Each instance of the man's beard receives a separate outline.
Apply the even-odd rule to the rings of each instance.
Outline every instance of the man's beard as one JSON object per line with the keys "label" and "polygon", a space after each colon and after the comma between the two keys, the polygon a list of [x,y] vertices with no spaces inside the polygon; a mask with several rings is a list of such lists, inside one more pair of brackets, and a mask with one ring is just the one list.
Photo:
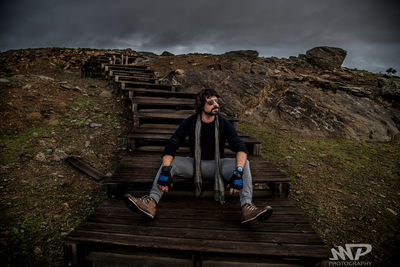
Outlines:
{"label": "man's beard", "polygon": [[[204,113],[210,116],[215,116],[219,114],[219,108],[214,108],[209,112],[206,112]],[[213,113],[213,111],[216,109],[217,109],[217,112]]]}

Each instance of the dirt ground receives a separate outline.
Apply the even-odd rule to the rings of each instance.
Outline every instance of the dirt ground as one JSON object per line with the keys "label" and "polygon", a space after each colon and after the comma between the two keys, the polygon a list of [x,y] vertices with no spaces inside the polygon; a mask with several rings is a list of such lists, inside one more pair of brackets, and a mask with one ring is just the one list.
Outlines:
{"label": "dirt ground", "polygon": [[0,190],[1,220],[0,237],[2,266],[62,266],[63,253],[62,246],[62,237],[70,231],[106,197],[106,192],[99,184],[66,163],[65,158],[72,155],[81,157],[97,169],[105,174],[112,172],[118,159],[126,153],[125,136],[128,126],[125,104],[118,95],[114,94],[107,82],[99,79],[81,79],[79,71],[52,71],[45,70],[5,77],[9,82],[2,82],[0,93],[1,146]]}

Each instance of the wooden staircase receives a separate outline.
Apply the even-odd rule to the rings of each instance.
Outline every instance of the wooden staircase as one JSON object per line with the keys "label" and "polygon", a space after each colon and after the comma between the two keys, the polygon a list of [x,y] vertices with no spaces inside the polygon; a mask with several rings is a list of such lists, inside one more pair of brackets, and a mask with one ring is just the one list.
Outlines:
{"label": "wooden staircase", "polygon": [[[313,266],[329,257],[329,250],[293,202],[287,198],[290,190],[290,179],[274,166],[259,157],[260,142],[243,133],[239,133],[250,151],[249,159],[254,185],[253,201],[260,206],[268,203],[274,210],[273,216],[265,222],[246,228],[239,226],[240,213],[238,197],[226,196],[226,205],[221,205],[213,200],[213,183],[205,181],[203,186],[204,194],[199,200],[194,198],[192,181],[179,177],[174,177],[174,190],[163,197],[158,206],[156,219],[149,222],[129,210],[120,198],[126,191],[138,196],[148,193],[161,163],[162,151],[166,143],[181,121],[193,113],[195,108],[195,94],[183,92],[176,92],[172,86],[159,84],[153,71],[144,66],[138,66],[117,64],[116,56],[105,55],[101,57],[92,58],[82,67],[82,71],[89,69],[97,71],[99,67],[104,77],[111,80],[130,102],[132,113],[132,127],[127,136],[130,154],[121,160],[113,175],[103,179],[103,183],[108,189],[109,199],[103,203],[84,221],[65,238],[65,263],[70,266],[247,266]],[[189,149],[186,141],[178,151],[177,155],[187,155]],[[233,153],[226,149],[227,154],[234,157]],[[120,63],[126,62],[126,56],[124,61],[121,56]],[[90,64],[101,65],[89,67]],[[238,120],[231,119],[235,124]]]}

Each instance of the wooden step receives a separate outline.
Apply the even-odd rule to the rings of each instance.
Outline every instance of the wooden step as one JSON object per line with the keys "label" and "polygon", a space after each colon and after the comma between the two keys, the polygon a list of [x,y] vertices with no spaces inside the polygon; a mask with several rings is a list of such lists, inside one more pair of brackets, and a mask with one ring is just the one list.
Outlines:
{"label": "wooden step", "polygon": [[[128,139],[145,140],[167,141],[170,139],[171,135],[170,133],[162,133],[136,132],[132,131],[127,135]],[[242,136],[241,139],[244,142],[248,145],[261,144],[261,142],[255,139],[250,137]]]}
{"label": "wooden step", "polygon": [[124,65],[106,64],[102,64],[102,69],[103,67],[105,71],[112,70],[130,70],[144,72],[153,72],[152,70],[148,70],[150,69],[146,66],[134,65]]}
{"label": "wooden step", "polygon": [[113,70],[108,70],[110,71],[105,72],[109,77],[116,76],[116,75],[132,77],[144,77],[153,78],[155,77],[154,73],[146,72],[146,73],[135,71],[114,70]]}
{"label": "wooden step", "polygon": [[[157,217],[152,221],[146,221],[141,217],[128,209],[121,199],[111,199],[104,202],[83,222],[65,237],[65,245],[66,265],[79,266],[83,265],[85,260],[93,260],[88,265],[101,265],[104,260],[110,260],[116,257],[115,261],[111,261],[107,266],[115,266],[120,263],[120,258],[124,255],[146,257],[148,262],[152,262],[153,257],[165,257],[171,259],[161,263],[184,264],[190,263],[190,259],[197,259],[197,263],[192,262],[193,266],[206,266],[216,264],[208,261],[224,261],[235,267],[235,263],[246,263],[238,266],[256,266],[257,262],[268,263],[272,266],[314,266],[331,256],[330,250],[315,232],[302,212],[289,200],[261,198],[253,200],[257,206],[271,205],[275,211],[267,221],[248,228],[240,227],[240,212],[237,199],[233,199],[224,205],[220,205],[211,199],[172,199],[164,198],[157,207]],[[130,266],[134,262],[125,261]],[[109,252],[114,254],[109,258]]]}
{"label": "wooden step", "polygon": [[118,75],[114,75],[114,80],[115,82],[124,81],[131,81],[138,82],[136,81],[145,82],[156,83],[157,81],[156,79],[152,77],[138,76],[134,76]]}
{"label": "wooden step", "polygon": [[171,91],[172,90],[172,86],[168,85],[157,84],[142,82],[124,81],[119,81],[120,87],[123,90],[129,88],[141,88],[154,89]]}
{"label": "wooden step", "polygon": [[[136,127],[132,128],[130,132],[141,133],[166,133],[171,135],[175,132],[177,128],[175,125],[165,124],[153,124],[151,125],[143,125],[139,127]],[[239,137],[251,137],[246,133],[244,133],[240,131],[237,131]]]}
{"label": "wooden step", "polygon": [[[135,152],[121,160],[117,168],[111,177],[105,177],[103,180],[103,184],[136,184],[134,185],[145,184],[145,186],[151,186],[152,183],[161,163],[162,153],[140,152]],[[250,167],[253,179],[253,183],[289,183],[291,179],[284,174],[275,166],[256,156],[249,156]],[[181,178],[177,178],[177,181],[183,182],[187,179]]]}
{"label": "wooden step", "polygon": [[[156,134],[153,133],[149,134],[143,133],[139,134],[137,133],[128,134],[127,141],[128,149],[131,151],[148,151],[141,147],[146,146],[158,146],[162,148],[157,151],[163,151],[164,148],[168,141],[171,136],[170,134],[164,134],[160,133]],[[246,145],[249,155],[259,155],[260,151],[260,141],[247,137],[240,137]],[[181,145],[181,147],[187,147],[190,145],[187,138]],[[225,152],[229,151],[229,146],[227,143],[225,147]]]}
{"label": "wooden step", "polygon": [[141,110],[137,112],[134,115],[134,117],[138,118],[159,119],[175,119],[182,120],[188,117],[194,113],[194,110],[181,110],[159,109],[153,109],[149,110]]}
{"label": "wooden step", "polygon": [[139,96],[137,96],[132,99],[132,103],[134,104],[141,105],[163,105],[180,106],[180,107],[184,106],[188,107],[195,108],[195,99],[172,98],[155,97]]}
{"label": "wooden step", "polygon": [[129,98],[132,98],[136,96],[160,97],[167,98],[182,98],[195,99],[197,95],[198,94],[192,93],[169,91],[156,89],[140,88],[125,88],[124,91],[128,91],[129,93]]}

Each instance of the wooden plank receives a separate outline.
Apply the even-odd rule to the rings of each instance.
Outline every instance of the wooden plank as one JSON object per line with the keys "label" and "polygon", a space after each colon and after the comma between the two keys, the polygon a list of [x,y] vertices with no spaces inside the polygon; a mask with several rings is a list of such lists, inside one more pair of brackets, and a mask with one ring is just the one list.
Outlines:
{"label": "wooden plank", "polygon": [[121,234],[128,233],[132,235],[144,235],[158,237],[171,237],[171,238],[179,236],[192,239],[201,240],[224,240],[228,242],[247,242],[250,240],[253,242],[265,242],[285,244],[302,244],[323,245],[322,240],[314,233],[285,233],[250,231],[238,231],[238,229],[231,230],[186,228],[169,226],[169,227],[160,226],[146,227],[139,227],[133,226],[126,222],[128,224],[117,224],[84,222],[79,226],[79,230],[88,231],[94,230],[97,231],[111,234]]}
{"label": "wooden plank", "polygon": [[188,117],[193,114],[194,110],[181,110],[175,111],[177,110],[161,109],[153,109],[151,110],[141,110],[135,115],[139,118],[147,118],[168,119],[182,119],[182,120]]}
{"label": "wooden plank", "polygon": [[246,241],[248,242],[234,241],[227,242],[223,240],[202,240],[178,237],[157,237],[145,235],[132,235],[128,233],[116,233],[112,234],[94,231],[74,230],[67,238],[68,241],[103,244],[109,244],[134,248],[145,248],[161,250],[165,249],[170,250],[174,250],[186,252],[209,253],[223,253],[247,256],[251,255],[258,256],[271,256],[294,257],[308,257],[325,259],[329,255],[326,247],[321,245],[285,244],[258,242]]}
{"label": "wooden plank", "polygon": [[145,82],[155,84],[157,80],[156,79],[152,77],[140,76],[139,75],[135,76],[127,76],[115,75],[114,73],[114,81],[117,82],[131,81],[136,82]]}
{"label": "wooden plank", "polygon": [[146,72],[130,70],[110,70],[106,72],[108,76],[112,77],[114,76],[118,76],[135,77],[142,77],[153,78],[155,77],[154,72]]}
{"label": "wooden plank", "polygon": [[[166,124],[168,125],[163,124],[155,125],[155,124],[150,126],[146,125],[143,125],[139,127],[136,127],[132,128],[131,132],[146,133],[168,133],[172,135],[176,130],[178,128],[174,125]],[[237,132],[239,137],[250,137],[245,133],[238,131]]]}
{"label": "wooden plank", "polygon": [[71,156],[66,158],[66,161],[73,166],[82,172],[91,177],[95,180],[97,181],[101,181],[104,177],[104,174],[100,172],[92,167],[86,162],[83,159]]}
{"label": "wooden plank", "polygon": [[164,97],[168,98],[172,97],[179,98],[190,98],[195,99],[197,95],[198,94],[192,93],[180,92],[172,91],[168,91],[155,89],[139,88],[125,88],[124,90],[133,92],[133,96],[145,96]]}
{"label": "wooden plank", "polygon": [[161,255],[163,256],[155,255],[149,255],[145,256],[141,255],[123,254],[120,252],[117,253],[113,252],[91,252],[87,258],[90,262],[93,262],[93,266],[100,267],[120,266],[133,267],[168,267],[172,266],[177,267],[186,267],[192,265],[192,261],[191,257],[186,259],[182,257],[178,258],[174,255]]}
{"label": "wooden plank", "polygon": [[[178,227],[183,229],[187,228],[208,229],[238,230],[238,222],[233,220],[229,222],[227,221],[213,221],[209,223],[204,223],[204,221],[185,219],[176,220],[175,218],[157,218],[156,221],[149,222],[140,218],[132,218],[108,216],[94,215],[94,214],[87,218],[87,222],[97,223],[126,224],[137,227],[148,227],[149,231],[155,224],[159,225],[160,224],[167,226],[165,227],[171,226]],[[240,231],[274,232],[293,233],[314,233],[314,231],[310,224],[297,222],[270,222],[268,221],[261,224],[255,225],[248,229],[242,227]]]}
{"label": "wooden plank", "polygon": [[127,88],[143,88],[154,89],[163,90],[167,90],[171,91],[172,90],[172,86],[169,85],[157,84],[142,82],[125,81],[121,81],[119,82],[118,82],[123,90]]}
{"label": "wooden plank", "polygon": [[175,98],[155,97],[151,97],[137,96],[132,99],[132,103],[142,105],[164,105],[185,106],[189,106],[193,108],[194,108],[195,104],[195,99]]}
{"label": "wooden plank", "polygon": [[105,64],[101,66],[106,70],[104,71],[113,70],[125,70],[129,71],[131,70],[145,72],[154,72],[147,67],[148,66],[138,65],[126,65],[120,66],[122,65],[109,64]]}

